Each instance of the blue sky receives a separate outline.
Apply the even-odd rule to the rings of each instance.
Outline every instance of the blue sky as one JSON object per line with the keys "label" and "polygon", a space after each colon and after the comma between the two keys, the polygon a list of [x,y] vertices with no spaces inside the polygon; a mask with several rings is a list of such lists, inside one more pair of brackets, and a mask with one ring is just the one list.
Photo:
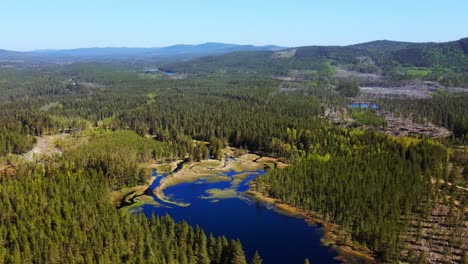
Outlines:
{"label": "blue sky", "polygon": [[215,0],[132,0],[29,0],[0,0],[0,48],[14,50],[30,50],[34,49],[121,46],[134,47],[156,47],[182,43],[193,44],[208,42],[220,42],[257,45],[272,44],[287,46],[318,45],[344,45],[380,39],[385,39],[420,42],[425,41],[445,41],[468,37],[468,0],[329,0],[325,1],[303,0],[282,1],[278,0],[237,0],[233,1]]}

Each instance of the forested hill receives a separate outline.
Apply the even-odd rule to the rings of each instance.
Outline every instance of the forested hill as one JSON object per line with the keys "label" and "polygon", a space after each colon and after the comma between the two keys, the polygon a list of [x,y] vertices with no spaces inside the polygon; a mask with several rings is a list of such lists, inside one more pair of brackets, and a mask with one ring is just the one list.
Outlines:
{"label": "forested hill", "polygon": [[0,50],[0,63],[5,62],[15,62],[27,60],[37,60],[39,56],[36,55],[32,53],[26,52],[19,52],[1,49]]}
{"label": "forested hill", "polygon": [[430,43],[421,43],[403,42],[399,41],[383,40],[378,40],[374,41],[363,43],[352,45],[349,46],[352,47],[363,49],[378,51],[388,51],[386,52],[394,51],[410,47],[411,46],[412,46],[426,45]]}
{"label": "forested hill", "polygon": [[213,56],[196,59],[192,61],[169,65],[165,67],[176,72],[193,73],[219,73],[224,71],[231,73],[249,73],[273,75],[288,75],[294,70],[313,70],[320,69],[324,62],[329,62],[333,65],[367,73],[378,73],[389,75],[401,68],[410,67],[427,68],[457,74],[468,72],[468,37],[457,41],[442,43],[416,43],[389,41],[383,40],[347,46],[311,46],[294,48],[278,51],[243,52],[239,52],[217,56]]}

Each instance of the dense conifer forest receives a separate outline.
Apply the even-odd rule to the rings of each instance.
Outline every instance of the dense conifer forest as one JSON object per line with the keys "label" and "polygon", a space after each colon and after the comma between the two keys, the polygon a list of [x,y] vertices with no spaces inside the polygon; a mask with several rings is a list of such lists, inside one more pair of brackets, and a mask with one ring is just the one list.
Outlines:
{"label": "dense conifer forest", "polygon": [[332,133],[327,140],[323,140],[320,147],[312,150],[310,154],[303,156],[294,165],[283,170],[275,170],[258,180],[257,190],[279,198],[294,206],[322,214],[350,231],[351,237],[343,239],[353,239],[365,244],[388,260],[396,259],[404,243],[400,238],[408,224],[399,220],[402,215],[409,216],[417,211],[422,201],[429,199],[432,191],[431,177],[441,180],[443,171],[441,170],[446,164],[447,154],[443,147],[431,141],[402,141],[371,133],[357,133],[353,131],[345,131],[340,134]]}
{"label": "dense conifer forest", "polygon": [[132,215],[117,211],[109,202],[109,188],[97,172],[74,172],[69,169],[56,170],[53,164],[37,165],[25,165],[19,167],[15,175],[1,175],[0,180],[1,213],[0,220],[0,263],[208,263],[247,263],[239,241],[229,241],[223,237],[208,236],[198,227],[194,228],[183,222],[177,223],[168,216],[147,218],[143,215]]}
{"label": "dense conifer forest", "polygon": [[[198,161],[210,158],[224,159],[223,149],[228,146],[282,159],[290,163],[285,169],[275,168],[256,180],[256,190],[265,195],[279,199],[287,204],[319,214],[342,228],[342,242],[352,241],[362,248],[370,249],[378,261],[393,263],[400,260],[419,264],[428,259],[425,252],[412,246],[413,230],[427,222],[436,204],[451,207],[446,226],[449,240],[445,246],[454,257],[449,263],[466,261],[466,242],[460,234],[465,218],[467,169],[466,144],[468,137],[468,97],[464,94],[437,92],[426,98],[379,98],[375,101],[385,110],[423,123],[432,122],[453,132],[449,138],[433,139],[424,136],[398,137],[383,134],[371,128],[387,126],[387,122],[372,109],[349,111],[358,124],[353,126],[340,126],[326,118],[325,112],[345,111],[347,103],[359,96],[359,83],[353,79],[344,81],[334,76],[337,66],[368,73],[383,71],[389,81],[412,78],[416,67],[426,67],[432,72],[418,79],[466,86],[466,50],[466,39],[444,45],[413,46],[405,43],[376,43],[366,46],[321,49],[317,47],[299,48],[292,58],[272,62],[271,51],[236,53],[165,66],[181,75],[170,76],[160,73],[145,73],[146,63],[77,63],[44,67],[0,68],[0,263],[247,263],[241,241],[211,236],[184,222],[177,223],[168,216],[149,218],[114,208],[110,202],[110,191],[145,183],[150,173],[139,165],[150,160],[169,161],[179,159]],[[54,141],[61,154],[38,160],[25,158],[39,138],[67,133],[75,143]],[[355,58],[366,55],[372,57],[372,65]],[[274,77],[279,75],[301,77],[292,81]],[[251,263],[261,263],[261,252],[255,254]]]}

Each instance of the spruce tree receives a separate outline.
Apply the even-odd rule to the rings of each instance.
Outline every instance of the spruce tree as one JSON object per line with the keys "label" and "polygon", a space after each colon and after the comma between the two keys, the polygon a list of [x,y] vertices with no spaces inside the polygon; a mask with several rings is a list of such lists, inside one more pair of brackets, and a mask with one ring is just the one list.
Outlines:
{"label": "spruce tree", "polygon": [[259,251],[255,251],[254,256],[253,255],[251,262],[249,263],[254,264],[262,264],[263,262],[263,261],[258,252]]}
{"label": "spruce tree", "polygon": [[239,240],[232,240],[230,244],[230,255],[229,260],[230,258],[230,264],[247,264],[247,263],[244,252],[242,248],[242,246]]}

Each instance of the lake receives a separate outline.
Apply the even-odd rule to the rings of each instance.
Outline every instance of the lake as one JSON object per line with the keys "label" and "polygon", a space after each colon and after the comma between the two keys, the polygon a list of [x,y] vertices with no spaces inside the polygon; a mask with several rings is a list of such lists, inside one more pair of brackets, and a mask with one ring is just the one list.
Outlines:
{"label": "lake", "polygon": [[[182,183],[165,189],[163,193],[173,201],[189,203],[188,207],[182,207],[172,204],[165,203],[153,195],[155,200],[165,206],[159,207],[147,204],[135,209],[141,211],[149,217],[153,214],[161,216],[168,214],[178,221],[184,220],[193,226],[197,225],[204,229],[207,234],[224,235],[229,239],[240,239],[249,260],[257,249],[266,264],[285,263],[303,263],[306,257],[313,263],[341,263],[333,259],[338,255],[332,248],[321,245],[320,240],[323,234],[320,226],[307,224],[303,219],[280,214],[270,205],[259,202],[242,193],[247,191],[251,180],[266,172],[261,170],[247,172],[242,172],[243,176],[234,181],[234,176],[242,174],[232,171],[223,174],[230,177],[231,181],[224,181],[210,182],[209,178],[199,180],[193,183]],[[150,188],[154,189],[166,175],[162,174],[158,175],[154,172],[155,180]]]}

